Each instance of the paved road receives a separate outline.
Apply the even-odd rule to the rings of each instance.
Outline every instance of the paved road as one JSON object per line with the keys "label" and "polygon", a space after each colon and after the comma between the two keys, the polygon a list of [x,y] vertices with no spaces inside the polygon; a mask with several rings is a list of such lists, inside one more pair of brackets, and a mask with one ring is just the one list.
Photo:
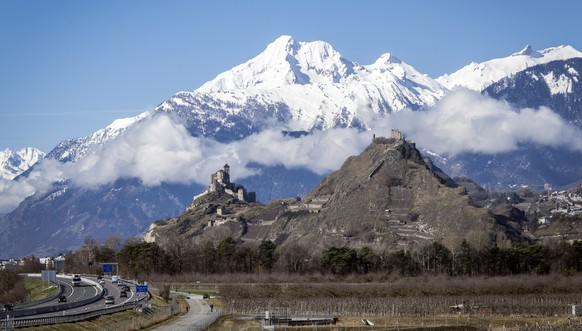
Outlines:
{"label": "paved road", "polygon": [[177,294],[181,294],[187,298],[186,300],[190,307],[188,312],[184,315],[180,316],[168,323],[155,328],[156,331],[179,331],[186,330],[190,331],[197,330],[202,330],[212,323],[218,316],[216,312],[211,313],[210,308],[207,302],[203,300],[201,295],[197,295],[185,293],[175,293]]}
{"label": "paved road", "polygon": [[[136,300],[135,292],[130,286],[130,291],[126,291],[127,297],[120,297],[121,287],[107,279],[101,286],[106,289],[107,293],[115,297],[115,305],[104,305],[104,297],[83,306],[60,310],[42,314],[35,314],[34,318],[42,317],[59,316],[63,316],[67,314],[71,314],[82,313],[87,311],[100,310],[107,307],[112,307]],[[67,297],[67,303],[60,303],[56,300],[36,305],[29,306],[28,309],[39,307],[65,305],[80,301],[85,300],[100,294],[100,290],[96,285],[98,281],[96,277],[89,277],[83,276],[81,285],[77,287],[73,287],[70,278],[65,278],[59,277],[58,282],[66,286],[64,293]],[[128,286],[133,284],[126,282]],[[86,282],[89,280],[95,283]]]}

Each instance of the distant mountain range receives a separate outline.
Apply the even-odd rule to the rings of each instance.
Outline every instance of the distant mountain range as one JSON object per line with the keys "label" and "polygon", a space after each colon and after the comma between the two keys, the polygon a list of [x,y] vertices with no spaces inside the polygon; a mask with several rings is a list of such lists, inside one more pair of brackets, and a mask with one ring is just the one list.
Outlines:
{"label": "distant mountain range", "polygon": [[[570,46],[561,46],[535,52],[529,47],[508,57],[466,66],[456,72],[433,80],[391,54],[383,54],[373,64],[363,65],[347,60],[329,44],[320,41],[305,43],[284,35],[272,43],[258,56],[219,75],[193,92],[179,92],[153,110],[133,118],[116,120],[111,125],[89,136],[63,141],[47,154],[47,158],[62,162],[78,176],[98,177],[85,169],[97,165],[121,173],[120,177],[99,183],[95,178],[91,189],[75,185],[75,179],[61,178],[52,189],[38,192],[28,198],[16,209],[0,219],[0,243],[13,245],[10,255],[51,254],[75,247],[86,237],[101,238],[116,234],[126,237],[143,234],[155,219],[174,216],[189,204],[193,196],[203,191],[202,180],[195,184],[193,177],[185,179],[183,184],[159,185],[159,181],[134,178],[122,169],[139,161],[153,163],[145,171],[146,175],[156,171],[156,164],[164,161],[162,152],[148,158],[133,154],[135,161],[127,160],[132,153],[132,141],[127,141],[127,134],[165,114],[177,119],[190,136],[208,139],[198,142],[198,148],[220,148],[268,130],[283,132],[286,137],[304,138],[322,131],[350,128],[360,132],[382,129],[377,125],[396,113],[429,111],[452,91],[467,88],[511,103],[518,107],[548,107],[578,128],[581,94],[578,73],[582,71],[582,54]],[[477,152],[452,155],[431,154],[436,164],[449,174],[470,177],[491,188],[508,189],[522,185],[536,185],[550,183],[554,188],[582,179],[582,171],[579,167],[581,154],[561,146],[547,147],[527,144],[512,152],[489,155]],[[267,164],[256,161],[247,167],[255,170],[237,181],[258,194],[258,200],[265,202],[278,198],[305,196],[322,177],[322,170],[311,170],[304,166],[289,166],[274,162]],[[191,174],[209,170],[203,162],[229,162],[228,158],[241,159],[236,150],[227,149],[226,154],[211,155],[199,163],[191,165]],[[12,238],[28,236],[34,230],[39,244],[19,244]],[[97,199],[124,190],[132,191],[131,199]],[[124,162],[112,163],[110,148],[117,145],[124,147],[116,156]],[[171,162],[178,162],[191,156],[183,155]],[[76,192],[69,195],[56,193],[61,191]],[[99,158],[100,153],[107,155],[109,159]],[[211,174],[199,174],[203,178]],[[121,225],[130,222],[132,226]]]}
{"label": "distant mountain range", "polygon": [[[535,190],[541,190],[547,182],[553,189],[559,189],[582,179],[582,154],[578,151],[558,146],[544,146],[530,144],[510,153],[500,153],[491,155],[474,153],[466,153],[449,158],[445,164],[436,159],[436,163],[451,175],[467,176],[488,187],[501,190],[516,189],[525,184]],[[533,66],[497,81],[483,90],[484,94],[500,100],[504,100],[520,108],[534,108],[547,107],[553,110],[574,127],[582,128],[582,61],[582,57],[552,61]],[[539,131],[535,133],[542,139],[544,135],[552,135],[550,131]],[[561,139],[569,141],[570,137],[563,131]]]}
{"label": "distant mountain range", "polygon": [[28,147],[30,148],[24,148],[16,152],[6,148],[4,151],[0,151],[0,180],[5,179],[10,181],[25,171],[45,157],[45,154],[36,148]]}

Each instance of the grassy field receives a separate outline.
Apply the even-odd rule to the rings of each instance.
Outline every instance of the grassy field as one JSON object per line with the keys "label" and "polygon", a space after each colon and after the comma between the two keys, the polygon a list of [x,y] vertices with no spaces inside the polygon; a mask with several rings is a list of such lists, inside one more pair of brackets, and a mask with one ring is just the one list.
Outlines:
{"label": "grassy field", "polygon": [[27,301],[35,301],[43,299],[48,297],[54,294],[59,290],[58,286],[52,283],[48,282],[43,282],[40,278],[24,277],[24,283],[25,287],[29,293]]}

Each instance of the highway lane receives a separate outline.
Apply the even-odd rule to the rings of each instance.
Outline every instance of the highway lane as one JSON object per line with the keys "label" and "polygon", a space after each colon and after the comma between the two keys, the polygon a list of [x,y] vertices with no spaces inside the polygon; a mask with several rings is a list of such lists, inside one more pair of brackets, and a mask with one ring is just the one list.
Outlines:
{"label": "highway lane", "polygon": [[[58,298],[55,298],[54,301],[42,302],[36,303],[32,302],[24,304],[19,304],[15,305],[15,311],[25,310],[35,308],[51,306],[58,304]],[[68,297],[73,294],[72,288],[72,284],[71,280],[61,276],[62,277],[57,277],[56,282],[57,286],[62,287],[62,294]],[[31,274],[27,277],[40,278],[40,274]],[[44,283],[46,284],[50,284],[51,287],[54,287],[54,283]],[[55,291],[59,290],[55,287]],[[79,295],[79,293],[76,294]]]}
{"label": "highway lane", "polygon": [[67,303],[71,303],[81,301],[99,295],[101,290],[99,287],[93,285],[86,282],[82,282],[81,286],[73,287],[71,279],[63,277],[58,277],[57,280],[58,283],[63,286],[63,294],[66,298],[66,302],[59,302],[59,299],[57,298],[52,301],[29,307],[30,308],[42,307],[58,305],[66,305]]}
{"label": "highway lane", "polygon": [[[79,307],[76,307],[43,314],[35,314],[34,317],[39,317],[62,316],[68,314],[73,314],[102,309],[108,307],[114,307],[138,299],[135,292],[135,286],[128,282],[123,282],[129,286],[130,290],[126,291],[127,297],[120,297],[122,290],[122,286],[112,283],[110,279],[105,279],[101,282],[95,277],[90,277],[82,276],[81,286],[73,287],[71,277],[59,275],[57,281],[64,289],[63,294],[68,298],[66,303],[58,302],[58,298],[53,301],[30,306],[22,309],[30,309],[61,305],[64,309],[69,304],[93,298],[97,299],[96,301]],[[112,295],[115,299],[115,305],[106,305],[104,298],[107,295]],[[101,288],[105,289],[105,295],[101,297]],[[30,318],[30,315],[22,318]]]}
{"label": "highway lane", "polygon": [[[79,307],[72,308],[65,311],[64,313],[61,310],[60,314],[71,314],[79,313],[88,311],[99,310],[104,308],[117,306],[129,302],[136,300],[135,291],[134,287],[130,286],[130,291],[126,291],[127,297],[120,297],[121,291],[121,286],[112,283],[110,279],[103,279],[103,283],[99,285],[101,285],[106,291],[105,295],[98,300],[92,303]],[[105,296],[110,295],[114,297],[115,302],[113,305],[105,304]],[[96,282],[99,281],[94,277],[86,277],[89,279]]]}
{"label": "highway lane", "polygon": [[[37,323],[48,323],[44,318],[51,317],[56,317],[71,316],[71,318],[61,319],[52,319],[53,322],[69,321],[87,318],[128,309],[132,309],[144,302],[145,295],[137,296],[135,289],[135,284],[129,281],[124,281],[124,284],[111,283],[111,279],[98,280],[97,277],[89,276],[82,276],[82,281],[81,286],[72,287],[71,276],[59,275],[57,281],[67,299],[67,303],[62,303],[56,302],[56,298],[52,298],[48,301],[44,302],[30,302],[28,306],[17,309],[12,313],[5,314],[0,315],[2,319],[8,317],[19,325],[23,325],[28,322]],[[115,297],[115,303],[106,305],[104,298],[105,292]],[[122,297],[120,295],[123,289],[122,285],[127,285],[128,289],[125,292],[126,296]],[[130,302],[130,305],[123,305]],[[52,294],[56,297],[56,292]]]}

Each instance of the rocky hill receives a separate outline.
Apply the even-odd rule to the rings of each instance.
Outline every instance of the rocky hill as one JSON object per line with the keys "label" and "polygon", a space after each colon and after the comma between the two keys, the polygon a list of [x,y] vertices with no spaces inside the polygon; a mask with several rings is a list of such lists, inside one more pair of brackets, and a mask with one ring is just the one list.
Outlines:
{"label": "rocky hill", "polygon": [[398,131],[393,131],[391,138],[376,138],[362,154],[348,158],[339,170],[324,178],[304,200],[292,199],[275,201],[268,205],[242,202],[227,194],[217,192],[204,195],[194,200],[186,212],[178,217],[159,221],[151,225],[145,240],[163,243],[178,238],[199,242],[206,240],[217,241],[229,235],[240,241],[258,241],[268,239],[284,246],[289,243],[301,244],[315,251],[330,245],[372,246],[378,248],[394,250],[402,248],[407,249],[433,241],[440,241],[452,248],[465,238],[476,246],[490,245],[505,246],[528,240],[522,233],[520,220],[513,220],[509,217],[496,215],[473,204],[464,187],[458,186],[448,177],[423,158],[412,142],[406,141]]}

